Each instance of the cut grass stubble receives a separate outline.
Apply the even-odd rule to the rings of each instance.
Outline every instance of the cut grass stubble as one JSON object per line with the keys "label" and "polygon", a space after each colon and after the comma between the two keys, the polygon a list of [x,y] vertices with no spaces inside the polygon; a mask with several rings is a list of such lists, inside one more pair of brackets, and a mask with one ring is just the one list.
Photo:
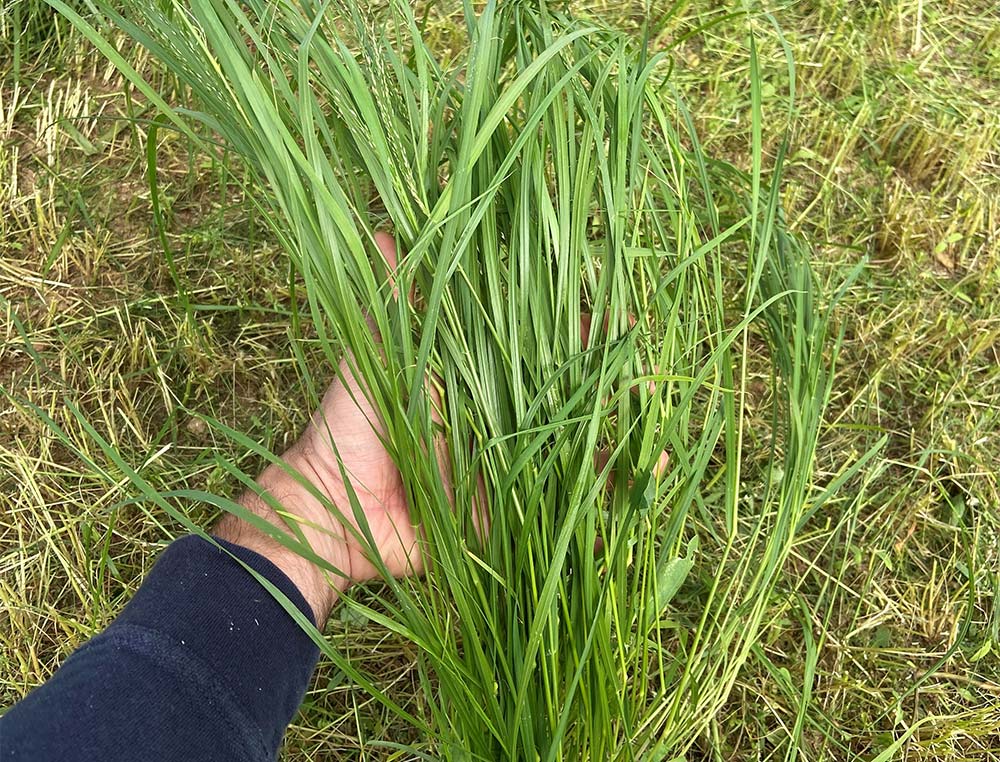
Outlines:
{"label": "cut grass stubble", "polygon": [[[347,595],[343,604],[414,642],[427,701],[423,717],[407,713],[310,630],[320,644],[359,684],[421,731],[432,756],[460,760],[664,759],[687,749],[722,705],[755,639],[797,529],[830,493],[813,485],[813,458],[831,377],[826,314],[818,312],[806,252],[783,228],[778,200],[781,156],[764,182],[761,87],[751,40],[751,172],[705,156],[685,106],[672,90],[660,57],[624,35],[527,2],[487,3],[478,14],[467,4],[468,50],[443,63],[425,43],[410,7],[394,0],[382,19],[327,3],[206,0],[187,3],[137,2],[127,19],[105,5],[95,27],[59,0],[52,0],[171,122],[204,147],[206,131],[241,158],[259,185],[261,205],[305,285],[312,319],[331,369],[346,355],[379,414],[424,539],[428,570],[423,580],[387,580],[373,607]],[[763,467],[744,468],[745,397],[751,351],[759,347],[773,370],[772,436]],[[190,109],[173,108],[108,43],[116,26],[145,48],[190,94]],[[390,221],[404,255],[391,282],[372,238],[375,224]],[[234,511],[233,503],[201,493],[147,494],[180,516],[179,498],[195,496]],[[490,516],[487,537],[478,537],[471,514],[482,482]],[[357,501],[328,509],[356,515],[363,545],[373,544]],[[429,382],[441,389],[440,423],[434,422]],[[293,525],[279,541],[306,554]],[[446,439],[448,464],[437,463],[439,437]],[[671,456],[665,473],[654,470],[664,450]],[[452,495],[441,482],[442,469],[453,474]],[[595,328],[585,343],[580,324],[588,319]],[[392,299],[392,287],[417,299]],[[375,342],[366,317],[386,340]]]}

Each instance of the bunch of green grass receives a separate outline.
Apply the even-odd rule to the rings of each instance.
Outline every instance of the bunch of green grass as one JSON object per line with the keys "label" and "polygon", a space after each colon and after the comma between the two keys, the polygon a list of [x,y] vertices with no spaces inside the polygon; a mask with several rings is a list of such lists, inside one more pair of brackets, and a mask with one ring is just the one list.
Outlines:
{"label": "bunch of green grass", "polygon": [[[204,146],[204,127],[240,157],[259,186],[261,204],[305,286],[312,319],[332,369],[345,354],[378,412],[424,538],[428,570],[423,580],[387,580],[373,608],[347,596],[345,604],[416,643],[427,710],[411,715],[330,648],[325,649],[358,683],[424,733],[427,758],[494,760],[662,759],[685,752],[720,709],[760,630],[771,590],[799,528],[826,493],[813,489],[813,456],[830,381],[826,316],[817,314],[808,259],[781,226],[777,170],[764,182],[760,76],[751,42],[749,174],[704,155],[683,103],[673,96],[664,59],[634,39],[532,2],[465,3],[469,47],[445,62],[428,47],[410,7],[398,0],[376,15],[313,0],[142,0],[124,18],[106,5],[96,29],[60,1],[53,0],[175,125]],[[751,470],[743,464],[749,363],[770,366],[772,410],[767,452]],[[108,42],[115,26],[148,50],[191,96],[186,110],[167,105]],[[373,240],[373,230],[389,222],[404,254],[391,281]],[[195,493],[157,494],[108,450],[149,500],[176,512],[176,498],[198,496],[235,512],[232,502]],[[481,538],[471,517],[482,488],[490,520]],[[309,556],[292,529],[281,541]],[[439,420],[429,385],[440,390]],[[366,317],[385,339],[376,343]],[[372,542],[363,520],[359,540]],[[357,504],[328,508],[357,513]]]}

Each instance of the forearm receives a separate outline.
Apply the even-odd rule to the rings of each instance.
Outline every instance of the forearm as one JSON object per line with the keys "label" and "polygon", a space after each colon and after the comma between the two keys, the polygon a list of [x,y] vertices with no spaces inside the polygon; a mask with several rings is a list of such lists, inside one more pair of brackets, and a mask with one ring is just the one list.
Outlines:
{"label": "forearm", "polygon": [[[48,682],[34,691],[0,718],[0,749],[3,760],[150,760],[157,762],[220,759],[249,760],[274,759],[286,727],[299,706],[318,657],[318,649],[278,602],[240,563],[205,540],[189,536],[170,545],[122,614],[102,633],[74,653]],[[245,548],[223,543],[228,550],[280,590],[300,610],[311,618],[314,610],[286,574],[266,558]]]}

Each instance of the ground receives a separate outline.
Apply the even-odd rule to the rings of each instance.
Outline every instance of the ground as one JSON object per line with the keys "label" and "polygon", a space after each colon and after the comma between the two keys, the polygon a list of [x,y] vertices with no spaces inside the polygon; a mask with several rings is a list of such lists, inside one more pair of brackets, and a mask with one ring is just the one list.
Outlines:
{"label": "ground", "polygon": [[[842,485],[831,508],[805,526],[773,601],[769,625],[726,706],[689,759],[843,759],[968,760],[1000,759],[1000,271],[1000,11],[991,0],[806,0],[769,6],[797,65],[797,108],[788,116],[780,99],[788,84],[781,48],[766,17],[756,15],[771,115],[764,141],[772,157],[785,130],[791,135],[783,200],[790,225],[812,244],[817,275],[832,290],[858,262],[864,266],[835,313],[844,338],[818,466],[820,483],[871,451],[862,474]],[[71,651],[108,623],[138,585],[157,553],[181,528],[156,509],[135,502],[126,478],[83,425],[85,420],[157,489],[197,488],[229,494],[236,490],[214,453],[255,467],[240,445],[218,439],[193,413],[210,414],[274,449],[293,437],[307,415],[302,380],[287,348],[297,295],[285,260],[240,186],[240,174],[225,155],[194,155],[177,136],[152,128],[152,117],[98,54],[38,2],[3,0],[0,26],[0,709],[46,679]],[[723,18],[713,2],[686,2],[653,43],[675,57],[675,76],[709,149],[741,164],[748,144],[747,17]],[[406,741],[390,716],[329,666],[323,666],[285,745],[284,759],[387,759],[379,740]],[[327,631],[337,646],[365,665],[398,700],[418,704],[412,648],[370,623],[336,615]],[[586,12],[636,26],[643,6],[587,4]],[[430,30],[442,48],[462,44],[455,22],[442,11]],[[147,178],[146,146],[156,138],[159,193],[153,194]],[[205,509],[190,505],[196,522],[213,519]],[[128,52],[137,65],[150,66],[139,51]]]}

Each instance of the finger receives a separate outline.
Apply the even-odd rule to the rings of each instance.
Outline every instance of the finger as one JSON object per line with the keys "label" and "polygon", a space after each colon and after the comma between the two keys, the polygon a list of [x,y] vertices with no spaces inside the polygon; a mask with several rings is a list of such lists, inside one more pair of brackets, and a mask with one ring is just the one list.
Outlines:
{"label": "finger", "polygon": [[376,245],[385,259],[390,272],[394,271],[398,265],[397,248],[395,241],[392,235],[384,231],[379,231],[374,233],[374,238]]}
{"label": "finger", "polygon": [[663,476],[666,473],[669,466],[669,452],[665,450],[660,453],[659,458],[653,468],[653,472],[654,476],[659,477]]}
{"label": "finger", "polygon": [[[653,476],[658,479],[665,474],[669,465],[669,453],[664,450],[660,454],[652,469]],[[593,455],[595,469],[598,474],[604,472],[610,458],[610,450],[604,449]],[[594,556],[598,556],[604,551],[604,542],[602,536],[596,536],[594,546]],[[606,486],[609,491],[614,488],[615,469],[608,469],[606,476]],[[632,489],[633,483],[630,478],[628,487]]]}
{"label": "finger", "polygon": [[[394,299],[398,298],[399,292],[394,275],[399,263],[399,254],[397,245],[392,235],[384,231],[377,231],[373,236],[377,247],[384,258],[388,271],[388,278],[393,287],[392,294]],[[408,295],[408,302],[412,307],[415,302],[415,286],[411,286]]]}
{"label": "finger", "polygon": [[392,295],[393,299],[398,298],[398,288],[396,284],[395,272],[398,265],[398,256],[397,247],[393,236],[384,231],[376,231],[373,236],[376,245],[383,257],[385,261],[387,269],[387,277],[392,287]]}
{"label": "finger", "polygon": [[[607,467],[611,454],[610,450],[605,448],[598,451],[593,455],[593,459],[595,471],[599,474],[603,473]],[[606,483],[608,488],[613,486],[614,469],[608,469],[606,476]]]}
{"label": "finger", "polygon": [[[388,277],[392,287],[393,298],[398,298],[399,292],[394,275],[399,263],[398,247],[392,235],[384,231],[377,231],[373,237],[376,245],[385,260],[388,271]],[[472,519],[474,530],[480,538],[484,539],[489,530],[490,524],[485,484],[481,474],[478,478],[477,493],[472,506]],[[451,463],[447,440],[444,436],[436,435],[434,439],[434,448],[443,484],[450,502],[454,505],[454,492]],[[437,425],[443,425],[443,410],[438,380],[435,376],[426,386],[430,397],[432,422]],[[415,287],[411,287],[407,297],[412,306],[415,300]]]}
{"label": "finger", "polygon": [[[580,331],[581,341],[584,349],[589,348],[592,331],[592,326],[593,316],[589,313],[582,313],[580,319]],[[602,326],[602,331],[606,336],[609,330],[610,315],[605,315]],[[628,314],[629,328],[634,327],[637,322],[635,315]]]}
{"label": "finger", "polygon": [[[651,470],[652,474],[655,478],[659,478],[666,474],[670,460],[668,451],[664,450],[659,455]],[[611,455],[611,451],[607,449],[603,449],[594,454],[593,458],[595,470],[598,474],[603,473],[607,467]],[[613,489],[616,472],[614,468],[607,469],[606,478],[606,485],[608,489]],[[629,481],[629,487],[633,486],[631,478]]]}
{"label": "finger", "polygon": [[485,541],[489,533],[491,525],[491,519],[488,504],[487,494],[485,481],[481,473],[477,478],[477,492],[473,501],[472,518],[474,530],[481,543]]}
{"label": "finger", "polygon": [[590,341],[592,319],[592,315],[589,313],[582,313],[580,319],[580,336],[583,349],[588,349]]}

